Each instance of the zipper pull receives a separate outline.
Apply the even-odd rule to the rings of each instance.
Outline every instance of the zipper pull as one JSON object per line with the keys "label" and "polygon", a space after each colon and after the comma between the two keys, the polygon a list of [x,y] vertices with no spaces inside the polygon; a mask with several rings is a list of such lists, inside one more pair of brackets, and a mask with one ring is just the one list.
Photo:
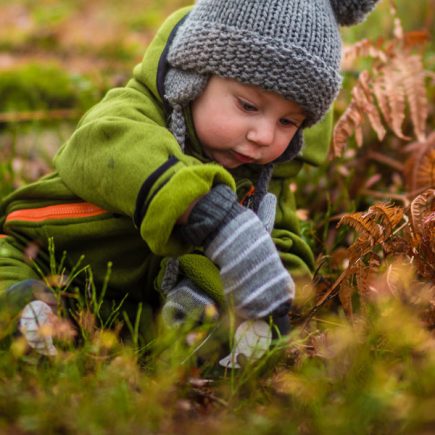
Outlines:
{"label": "zipper pull", "polygon": [[250,208],[252,209],[253,204],[253,200],[255,192],[255,186],[253,185],[252,184],[250,188],[248,191],[244,196],[240,202],[240,204],[248,208]]}

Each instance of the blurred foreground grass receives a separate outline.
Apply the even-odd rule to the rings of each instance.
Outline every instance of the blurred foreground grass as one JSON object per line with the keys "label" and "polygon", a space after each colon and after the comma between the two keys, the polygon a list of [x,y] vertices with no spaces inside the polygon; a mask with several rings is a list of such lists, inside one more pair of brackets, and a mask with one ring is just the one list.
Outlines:
{"label": "blurred foreground grass", "polygon": [[[244,433],[399,434],[429,434],[435,431],[435,359],[433,286],[418,280],[411,265],[398,262],[386,264],[370,285],[371,293],[363,303],[354,295],[358,309],[351,323],[334,300],[306,325],[296,325],[287,343],[282,341],[261,363],[236,373],[215,372],[197,367],[192,353],[208,331],[186,332],[182,334],[162,333],[160,339],[144,348],[122,339],[117,328],[109,331],[98,326],[91,312],[82,309],[78,347],[68,324],[62,325],[58,356],[49,360],[31,354],[20,337],[0,351],[0,433],[73,433],[88,434],[111,433]],[[113,0],[95,1],[52,0],[7,2],[0,0],[0,196],[50,171],[52,155],[72,131],[78,118],[112,86],[125,83],[134,64],[140,61],[145,46],[167,13],[188,2],[181,0],[132,0],[120,3]],[[321,208],[319,188],[350,212],[362,201],[351,196],[347,173],[343,164],[338,175],[341,182],[334,186],[325,169],[304,175],[304,190],[299,192],[302,208],[318,208],[314,221],[303,224],[306,234],[333,214],[344,211],[331,202],[327,211]],[[365,37],[387,37],[393,28],[387,0],[383,0],[375,14],[363,25],[343,31],[346,41],[353,42]],[[432,0],[398,0],[399,14],[406,30],[431,29],[434,8]],[[309,284],[300,284],[295,311],[307,311],[314,305],[315,293]],[[323,242],[333,250],[349,237],[347,233],[329,231],[326,224]],[[433,61],[433,42],[429,42],[425,57],[429,64]],[[309,240],[318,252],[324,249],[314,237]],[[394,189],[401,190],[400,182],[393,178]],[[338,113],[346,105],[338,103]]]}
{"label": "blurred foreground grass", "polygon": [[[163,331],[160,338],[143,349],[122,342],[116,332],[95,327],[91,313],[82,316],[81,328],[85,328],[81,346],[74,347],[67,326],[57,327],[59,355],[49,360],[29,353],[22,338],[16,338],[10,347],[0,352],[0,433],[70,434],[179,433],[302,434],[430,434],[435,427],[433,408],[435,397],[435,342],[432,331],[426,329],[424,316],[431,294],[428,286],[410,287],[414,277],[412,270],[395,265],[394,280],[389,273],[381,274],[373,284],[371,297],[361,314],[355,317],[352,324],[340,313],[318,315],[306,329],[300,326],[293,330],[287,342],[281,342],[259,364],[247,366],[235,373],[214,370],[213,376],[196,366],[193,351],[210,330],[177,332]],[[308,288],[296,303],[307,303]]]}

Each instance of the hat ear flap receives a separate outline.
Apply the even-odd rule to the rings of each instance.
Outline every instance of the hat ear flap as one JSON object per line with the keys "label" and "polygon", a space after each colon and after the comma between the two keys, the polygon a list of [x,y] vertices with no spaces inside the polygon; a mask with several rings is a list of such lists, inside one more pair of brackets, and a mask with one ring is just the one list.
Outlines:
{"label": "hat ear flap", "polygon": [[370,11],[374,8],[376,4],[379,0],[330,0],[331,5],[333,10],[338,24],[344,26],[348,26],[356,24],[362,22]]}
{"label": "hat ear flap", "polygon": [[289,161],[294,159],[299,153],[304,143],[303,130],[301,127],[296,133],[292,139],[289,145],[282,155],[276,159],[273,163],[280,163]]}

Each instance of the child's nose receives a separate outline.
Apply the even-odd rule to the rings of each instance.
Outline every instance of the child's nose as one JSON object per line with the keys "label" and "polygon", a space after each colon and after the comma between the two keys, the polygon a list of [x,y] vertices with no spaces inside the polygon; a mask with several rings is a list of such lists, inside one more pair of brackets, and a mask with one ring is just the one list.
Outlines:
{"label": "child's nose", "polygon": [[273,123],[268,121],[264,121],[262,122],[258,122],[251,126],[251,127],[248,131],[247,135],[247,139],[252,142],[259,146],[269,146],[273,143],[275,135],[275,127]]}

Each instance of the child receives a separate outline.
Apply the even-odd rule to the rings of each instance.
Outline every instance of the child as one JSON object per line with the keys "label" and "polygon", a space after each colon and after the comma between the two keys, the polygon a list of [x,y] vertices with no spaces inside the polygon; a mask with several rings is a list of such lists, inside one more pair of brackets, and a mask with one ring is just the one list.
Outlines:
{"label": "child", "polygon": [[[289,182],[304,162],[318,163],[324,158],[330,130],[327,117],[317,132],[317,139],[303,148],[303,130],[323,120],[341,85],[339,70],[341,47],[338,24],[348,25],[361,21],[379,0],[199,0],[195,6],[178,11],[164,23],[125,87],[111,90],[102,101],[85,114],[71,138],[62,146],[55,159],[55,172],[5,198],[1,206],[0,237],[0,291],[5,302],[18,301],[21,308],[28,304],[20,323],[31,346],[42,352],[54,353],[51,341],[31,334],[32,324],[42,323],[54,305],[37,269],[49,274],[48,239],[53,238],[57,254],[66,251],[70,270],[84,253],[84,264],[90,265],[97,288],[102,288],[109,261],[113,264],[106,300],[109,315],[112,301],[121,301],[128,294],[123,307],[134,311],[141,302],[149,319],[160,305],[160,297],[153,284],[166,296],[162,316],[170,323],[178,323],[188,317],[200,319],[207,305],[216,305],[218,310],[230,300],[237,314],[246,319],[286,317],[294,294],[293,276],[310,272],[313,266],[312,252],[300,236]],[[38,242],[39,252],[31,262],[26,255],[26,245]],[[78,276],[74,282],[83,287],[83,277]]]}

